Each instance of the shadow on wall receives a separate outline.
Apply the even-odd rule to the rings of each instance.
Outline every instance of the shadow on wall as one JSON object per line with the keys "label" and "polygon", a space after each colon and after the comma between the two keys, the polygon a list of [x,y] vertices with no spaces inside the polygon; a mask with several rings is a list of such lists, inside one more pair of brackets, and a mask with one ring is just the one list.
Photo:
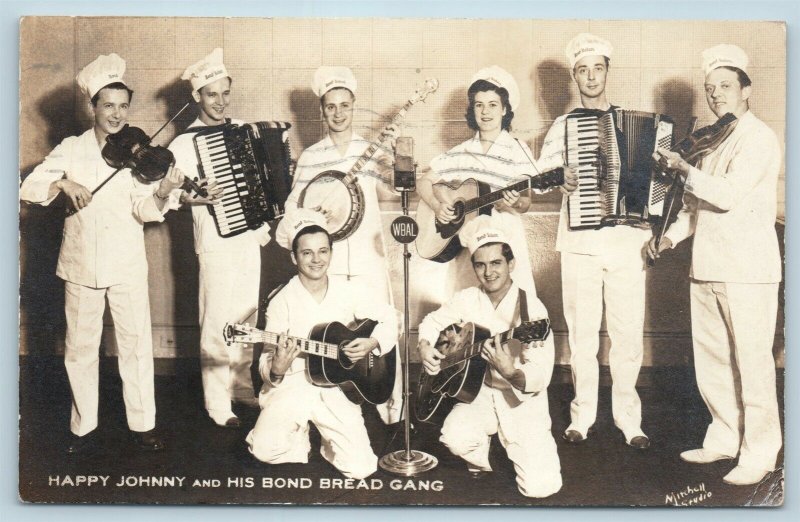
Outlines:
{"label": "shadow on wall", "polygon": [[655,87],[653,92],[654,106],[652,110],[657,113],[670,116],[674,122],[674,136],[676,143],[688,134],[690,130],[689,125],[693,116],[691,111],[694,106],[694,92],[691,84],[682,79],[672,78],[662,82]]}
{"label": "shadow on wall", "polygon": [[[296,122],[300,122],[307,118],[311,107],[319,107],[320,101],[309,89],[293,89],[289,95],[290,101],[290,108],[293,116],[289,121]],[[314,125],[296,125],[295,130],[301,142],[297,144],[292,144],[293,149],[296,153],[298,157],[301,152],[321,139],[322,135],[320,131],[320,126]],[[306,115],[305,119],[302,115]],[[314,120],[318,122],[318,118]]]}
{"label": "shadow on wall", "polygon": [[[176,115],[187,102],[191,103],[176,119],[171,125],[177,130],[176,134],[182,131],[190,125],[198,117],[198,111],[197,104],[194,102],[188,82],[180,80],[180,77],[175,77],[171,82],[164,85],[155,94],[156,99],[163,100],[166,107],[166,113],[162,116],[165,122]],[[166,137],[159,136],[154,140],[158,144],[167,145]]]}
{"label": "shadow on wall", "polygon": [[[439,126],[440,130],[439,141],[442,145],[441,153],[448,151],[452,148],[468,139],[474,135],[473,131],[467,125],[465,115],[467,107],[467,86],[465,86],[450,92],[447,103],[443,106],[439,114],[439,119],[445,123]],[[461,115],[456,121],[452,119],[455,114]]]}
{"label": "shadow on wall", "polygon": [[563,63],[553,60],[544,60],[530,73],[529,80],[535,88],[535,102],[540,119],[538,131],[534,133],[532,141],[529,145],[537,158],[541,151],[542,145],[550,123],[558,117],[568,112],[571,106],[573,82],[569,70]]}
{"label": "shadow on wall", "polygon": [[[59,200],[46,207],[21,203],[19,228],[20,238],[20,325],[28,330],[27,344],[24,348],[30,355],[55,355],[57,346],[61,341],[65,327],[63,282],[55,275],[62,235],[66,207]],[[46,93],[36,104],[38,115],[42,118],[41,132],[46,134],[48,153],[67,137],[81,134],[87,128],[85,113],[77,114],[75,87],[62,85]],[[20,166],[20,179],[25,179],[39,163]]]}

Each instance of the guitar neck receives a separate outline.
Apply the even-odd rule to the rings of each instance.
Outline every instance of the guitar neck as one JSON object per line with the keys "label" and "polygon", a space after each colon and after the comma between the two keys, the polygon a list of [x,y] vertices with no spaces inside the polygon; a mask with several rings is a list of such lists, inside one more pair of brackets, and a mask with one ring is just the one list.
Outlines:
{"label": "guitar neck", "polygon": [[[372,142],[362,155],[348,172],[346,177],[352,178],[363,169],[367,162],[372,158],[379,148],[386,140],[389,136],[384,134],[376,142]],[[409,108],[413,105],[413,101],[408,101],[393,118],[391,123],[394,125],[399,123],[405,116]]]}
{"label": "guitar neck", "polygon": [[277,345],[287,340],[289,343],[298,345],[301,351],[307,353],[333,359],[338,359],[338,352],[339,348],[337,344],[326,343],[309,339],[302,338],[273,333],[271,332],[263,331],[259,333],[260,342]]}
{"label": "guitar neck", "polygon": [[[473,343],[464,347],[464,349],[448,354],[442,361],[441,368],[444,369],[458,364],[469,359],[480,355],[483,344],[483,341],[477,343]],[[501,345],[513,338],[514,328],[500,334],[501,340]]]}
{"label": "guitar neck", "polygon": [[520,181],[498,190],[467,200],[464,205],[464,213],[473,212],[485,206],[490,205],[504,198],[502,193],[508,190],[513,190],[519,192],[523,190],[534,189],[542,189],[564,182],[556,183],[560,178],[563,178],[563,169],[558,168],[543,173]]}

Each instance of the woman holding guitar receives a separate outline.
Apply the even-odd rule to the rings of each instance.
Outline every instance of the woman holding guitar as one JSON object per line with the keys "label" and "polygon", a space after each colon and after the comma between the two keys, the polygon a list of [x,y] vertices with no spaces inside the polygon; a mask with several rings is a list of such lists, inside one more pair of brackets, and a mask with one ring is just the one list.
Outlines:
{"label": "woman holding guitar", "polygon": [[[422,202],[434,212],[438,223],[445,224],[458,219],[453,203],[455,193],[452,189],[471,179],[477,181],[481,193],[498,190],[524,178],[540,173],[528,145],[510,136],[511,123],[520,100],[519,89],[513,77],[500,67],[494,66],[479,70],[473,77],[467,92],[468,102],[466,120],[469,127],[476,132],[475,136],[434,159],[431,163],[431,172],[420,180],[418,187]],[[521,287],[535,294],[535,285],[521,215],[529,209],[531,203],[530,196],[523,191],[507,190],[494,206],[485,208],[481,213],[508,214],[512,223],[509,231],[511,248],[518,254],[514,279]],[[477,285],[467,252],[462,248],[450,267],[445,295],[449,296],[460,289]]]}

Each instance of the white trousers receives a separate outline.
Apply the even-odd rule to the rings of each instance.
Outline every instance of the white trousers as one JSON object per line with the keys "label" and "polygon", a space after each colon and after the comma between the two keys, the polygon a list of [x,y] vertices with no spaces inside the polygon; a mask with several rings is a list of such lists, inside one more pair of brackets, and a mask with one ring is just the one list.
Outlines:
{"label": "white trousers", "polygon": [[260,284],[260,247],[255,241],[229,251],[199,254],[199,320],[201,328],[200,356],[205,408],[216,423],[222,424],[233,415],[230,401],[239,399],[244,400],[254,398],[249,368],[252,361],[252,346],[237,343],[227,346],[223,338],[223,330],[226,322],[246,322],[257,310]]}
{"label": "white trousers", "polygon": [[778,284],[759,284],[704,282],[693,280],[691,286],[691,311],[695,366],[698,388],[712,416],[703,444],[705,448],[734,457],[739,454],[739,465],[770,471],[774,469],[782,441],[777,400],[775,363],[772,350],[774,339],[778,302]]}
{"label": "white trousers", "polygon": [[153,353],[149,299],[146,275],[138,281],[101,288],[91,288],[65,281],[65,309],[67,325],[65,355],[65,364],[72,393],[72,403],[70,429],[75,435],[84,436],[98,426],[99,364],[99,349],[103,326],[103,314],[107,297],[113,321],[118,352],[118,366],[123,388],[123,394],[128,426],[132,431],[145,432],[155,428],[155,415]]}
{"label": "white trousers", "polygon": [[[403,398],[403,375],[400,354],[402,350],[402,337],[398,337],[398,344],[395,349],[396,362],[395,383],[389,401],[375,406],[380,417],[385,424],[392,424],[402,420]],[[365,275],[347,277],[347,275],[331,274],[331,277],[335,277],[348,283],[355,283],[361,288],[371,291],[391,305],[396,309],[387,277],[385,271],[376,271],[376,275],[372,277]],[[398,324],[402,326],[402,311],[398,315]]]}
{"label": "white trousers", "polygon": [[321,455],[348,478],[363,479],[377,471],[377,457],[372,450],[360,407],[349,401],[339,387],[320,387],[310,384],[303,374],[287,377],[278,387],[264,388],[259,399],[262,409],[255,426],[246,437],[250,451],[257,459],[268,464],[291,463],[307,463],[310,447],[308,422],[314,422],[322,437]]}
{"label": "white trousers", "polygon": [[604,303],[607,329],[611,344],[609,362],[612,381],[612,413],[615,424],[623,433],[627,441],[644,434],[641,429],[641,402],[635,387],[642,362],[646,275],[642,255],[640,251],[626,251],[603,255],[585,255],[561,252],[563,309],[567,326],[570,351],[570,360],[575,396],[570,406],[571,422],[567,430],[575,430],[585,436],[596,419],[598,399],[599,373],[598,355],[600,330]]}
{"label": "white trousers", "polygon": [[473,403],[457,403],[446,419],[442,428],[440,440],[456,455],[464,459],[472,467],[487,471],[491,470],[488,458],[490,448],[491,436],[496,433],[509,458],[514,464],[518,489],[524,496],[541,498],[549,496],[560,490],[562,483],[560,464],[556,445],[550,430],[551,425],[546,392],[530,398],[515,407],[509,406],[503,392],[484,384]]}

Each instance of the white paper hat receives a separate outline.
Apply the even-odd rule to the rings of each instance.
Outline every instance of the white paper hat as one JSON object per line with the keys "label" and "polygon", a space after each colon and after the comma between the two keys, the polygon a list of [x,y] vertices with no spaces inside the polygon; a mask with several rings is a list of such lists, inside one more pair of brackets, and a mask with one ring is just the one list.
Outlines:
{"label": "white paper hat", "polygon": [[489,243],[509,243],[509,239],[505,229],[505,224],[502,219],[496,219],[501,216],[480,215],[465,224],[459,234],[459,238],[462,245],[466,246],[472,255],[479,247]]}
{"label": "white paper hat", "polygon": [[702,51],[702,66],[703,70],[706,75],[713,70],[720,67],[727,66],[734,67],[746,72],[749,64],[749,59],[746,53],[742,49],[735,45],[727,44],[721,44]]}
{"label": "white paper hat", "polygon": [[77,76],[76,80],[80,88],[90,99],[104,87],[112,83],[119,82],[125,84],[122,78],[126,69],[126,62],[118,55],[113,53],[109,55],[101,55],[82,69]]}
{"label": "white paper hat", "polygon": [[198,91],[203,87],[221,78],[229,77],[228,72],[223,62],[223,50],[220,48],[215,48],[212,52],[202,59],[194,64],[186,68],[181,77],[182,80],[189,80],[193,91]]}
{"label": "white paper hat", "polygon": [[336,88],[345,88],[355,94],[357,87],[357,82],[352,72],[348,67],[338,66],[321,66],[315,71],[312,83],[312,89],[316,96],[321,97],[330,90]]}
{"label": "white paper hat", "polygon": [[569,42],[565,50],[565,54],[571,68],[575,67],[576,63],[586,56],[599,55],[610,59],[613,52],[613,47],[609,41],[589,33],[580,33]]}
{"label": "white paper hat", "polygon": [[326,219],[321,213],[311,209],[305,208],[300,208],[286,213],[276,229],[276,242],[282,247],[288,250],[291,250],[294,239],[301,230],[310,226],[317,225],[327,230]]}
{"label": "white paper hat", "polygon": [[512,111],[516,110],[520,101],[520,94],[518,86],[512,75],[505,70],[498,66],[495,65],[481,69],[475,74],[470,81],[470,86],[479,80],[484,80],[504,89],[509,93],[509,101]]}

